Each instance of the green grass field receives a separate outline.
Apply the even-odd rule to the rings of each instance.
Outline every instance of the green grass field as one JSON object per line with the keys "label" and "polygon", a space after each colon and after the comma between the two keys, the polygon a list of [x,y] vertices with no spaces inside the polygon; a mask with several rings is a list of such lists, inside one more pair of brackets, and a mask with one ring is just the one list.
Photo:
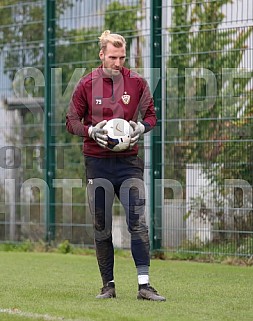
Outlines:
{"label": "green grass field", "polygon": [[95,257],[91,255],[85,256],[78,255],[49,253],[26,253],[0,252],[0,321],[26,321],[31,320],[64,321],[104,321],[156,321],[173,321],[234,320],[238,321],[253,320],[253,268],[216,264],[179,261],[170,261],[152,260],[151,269],[151,284],[167,297],[167,302],[159,302],[139,301],[135,298],[137,293],[136,272],[132,259],[116,256],[115,261],[115,280],[117,288],[117,298],[109,300],[96,300],[95,297],[101,286],[100,278]]}

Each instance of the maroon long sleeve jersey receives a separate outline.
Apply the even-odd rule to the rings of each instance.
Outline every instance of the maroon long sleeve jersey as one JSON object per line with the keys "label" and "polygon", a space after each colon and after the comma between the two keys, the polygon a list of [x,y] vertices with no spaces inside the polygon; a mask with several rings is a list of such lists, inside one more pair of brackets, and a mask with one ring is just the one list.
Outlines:
{"label": "maroon long sleeve jersey", "polygon": [[[115,118],[122,118],[128,121],[132,120],[136,122],[140,114],[146,132],[150,131],[156,124],[157,119],[155,112],[153,100],[146,80],[136,73],[128,69],[123,67],[118,76],[109,77],[103,72],[102,65],[81,79],[74,90],[66,117],[66,126],[68,131],[72,134],[80,136],[84,138],[83,151],[84,155],[102,158],[109,157],[116,157],[115,152],[108,149],[101,148],[88,134],[88,129],[91,125],[94,126],[99,122],[103,120],[109,120]],[[117,152],[117,156],[127,157],[125,156],[137,155],[139,146],[135,145],[133,149]]]}

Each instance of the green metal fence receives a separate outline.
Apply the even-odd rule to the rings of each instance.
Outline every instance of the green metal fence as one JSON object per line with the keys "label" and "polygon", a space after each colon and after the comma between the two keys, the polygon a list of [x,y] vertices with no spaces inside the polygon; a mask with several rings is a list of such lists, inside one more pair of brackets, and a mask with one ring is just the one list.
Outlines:
{"label": "green metal fence", "polygon": [[[253,254],[252,173],[252,122],[253,102],[252,98],[253,42],[253,7],[250,1],[210,0],[132,1],[70,0],[32,1],[2,0],[0,8],[0,87],[1,139],[0,172],[1,188],[0,238],[1,242],[45,239],[59,242],[66,239],[73,243],[92,247],[93,239],[91,219],[86,199],[85,177],[80,138],[69,135],[65,129],[65,116],[72,91],[79,78],[99,64],[98,51],[98,37],[105,28],[122,34],[128,42],[127,66],[136,69],[146,77],[153,93],[158,119],[157,128],[141,142],[141,154],[145,159],[145,176],[148,192],[147,214],[153,251],[212,253],[247,256]],[[121,205],[116,201],[114,209],[114,240],[117,247],[129,248],[129,238]]]}

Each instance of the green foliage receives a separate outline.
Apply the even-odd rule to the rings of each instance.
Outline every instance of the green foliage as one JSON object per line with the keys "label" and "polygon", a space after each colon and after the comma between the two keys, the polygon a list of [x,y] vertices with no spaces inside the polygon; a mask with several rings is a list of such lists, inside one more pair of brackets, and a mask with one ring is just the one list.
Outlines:
{"label": "green foliage", "polygon": [[[44,40],[44,7],[41,1],[35,2],[31,5],[23,3],[17,0],[4,0],[0,9],[1,23],[2,27],[0,35],[0,51],[4,49],[9,52],[5,59],[5,65],[4,72],[7,73],[11,80],[12,80],[17,70],[23,67],[35,66],[42,70],[43,68],[43,62],[44,48],[43,44]],[[56,15],[63,13],[68,7],[72,6],[72,0],[60,0],[56,2]],[[62,34],[63,30],[58,29],[58,33]]]}
{"label": "green foliage", "polygon": [[[58,0],[56,4],[56,35],[55,58],[56,67],[61,69],[61,74],[56,80],[56,88],[60,90],[55,91],[55,128],[56,162],[55,166],[56,178],[63,179],[74,178],[83,179],[83,186],[85,187],[85,179],[82,151],[83,138],[71,135],[66,131],[65,124],[66,113],[71,96],[75,86],[81,77],[89,72],[100,64],[99,55],[98,38],[101,33],[101,27],[95,27],[76,29],[64,28],[60,26],[58,17],[74,4],[72,0]],[[8,51],[4,63],[4,71],[12,81],[16,71],[23,67],[35,67],[43,72],[44,64],[44,7],[41,1],[24,4],[16,0],[6,0],[0,8],[2,31],[0,35],[0,50]],[[45,162],[43,124],[43,115],[34,115],[30,113],[25,113],[23,118],[22,137],[21,145],[25,146],[22,152],[22,163],[24,167],[22,177],[24,181],[30,178],[43,178],[45,167]],[[106,6],[105,13],[104,29],[110,29],[115,32],[122,31],[130,46],[132,39],[137,36],[136,22],[140,19],[137,15],[138,6],[123,5],[119,2],[115,1]],[[81,224],[85,223],[87,209],[85,188],[79,188],[73,192],[73,223]],[[56,222],[62,222],[62,210],[63,198],[61,189],[57,187],[55,191],[56,209]],[[43,87],[35,92],[33,79],[28,78],[25,82],[26,91],[33,97],[41,96],[45,94]],[[78,237],[77,227],[72,235],[77,242],[85,241],[81,232]],[[12,140],[13,144],[20,143],[20,130],[18,126],[17,134]],[[82,68],[83,72],[79,74],[79,78],[72,78],[76,68]],[[32,208],[31,219],[37,215],[38,207]],[[60,250],[65,251],[71,250],[65,243],[60,246]],[[58,239],[64,238],[59,227],[57,234]],[[34,193],[33,197],[38,203],[40,200],[39,195]]]}
{"label": "green foliage", "polygon": [[[253,266],[253,259],[252,255],[253,251],[253,238],[252,234],[240,239],[239,243],[232,239],[224,240],[219,242],[215,241],[204,243],[198,237],[193,240],[185,240],[178,248],[169,250],[165,248],[159,251],[163,254],[163,259],[178,260],[188,260],[199,262],[217,263],[221,263],[233,265]],[[156,256],[159,257],[159,254]]]}
{"label": "green foliage", "polygon": [[127,42],[127,49],[130,50],[133,40],[136,39],[136,44],[135,61],[133,66],[131,66],[126,59],[125,65],[130,68],[132,67],[137,68],[142,68],[142,56],[141,43],[143,40],[139,33],[137,25],[138,21],[141,21],[143,18],[141,14],[142,5],[140,0],[137,5],[130,6],[132,5],[126,5],[122,4],[118,1],[114,1],[107,6],[105,13],[105,24],[104,28],[109,30],[113,33],[117,33],[122,34],[125,38]]}
{"label": "green foliage", "polygon": [[74,248],[73,247],[68,240],[66,240],[64,241],[58,245],[58,251],[63,254],[73,253]]}
{"label": "green foliage", "polygon": [[29,240],[25,240],[24,242],[18,243],[4,243],[0,244],[0,251],[11,252],[33,252],[35,248],[35,244]]}
{"label": "green foliage", "polygon": [[[253,253],[253,238],[252,234],[249,234],[239,240],[229,239],[225,239],[222,241],[217,242],[216,240],[204,243],[198,237],[193,240],[184,240],[180,246],[176,249],[172,249],[164,248],[156,252],[152,253],[152,258],[164,260],[170,259],[189,260],[211,262],[226,262],[228,259],[232,265],[233,258],[236,264],[240,261],[243,265],[253,265],[252,255]],[[34,242],[28,239],[22,242],[18,242],[0,243],[0,251],[7,252],[33,252],[35,253],[44,252],[79,255],[90,255],[95,256],[95,249],[86,247],[76,246],[68,240],[65,240],[57,244],[53,242],[49,244],[41,240]],[[115,248],[115,256],[123,258],[131,258],[131,251],[125,249]]]}
{"label": "green foliage", "polygon": [[[67,253],[78,255],[95,255],[95,250],[93,249],[74,246],[69,240],[65,240],[58,244],[53,242],[50,243],[50,244],[41,240],[35,242],[28,239],[21,242],[12,242],[0,243],[0,251],[7,252],[26,252],[43,253],[48,252],[52,253],[69,254]],[[127,257],[127,251],[122,251],[122,256]],[[128,256],[129,258],[129,253]]]}
{"label": "green foliage", "polygon": [[138,32],[136,24],[138,20],[141,20],[141,17],[138,17],[138,12],[139,6],[135,6],[125,5],[122,4],[118,1],[114,1],[107,6],[105,14],[105,29],[109,29],[114,33],[120,33],[126,38],[128,42],[128,46],[130,46],[132,39],[137,36]]}
{"label": "green foliage", "polygon": [[95,68],[100,62],[98,54],[98,38],[100,34],[99,28],[93,27],[89,28],[66,30],[64,31],[64,35],[63,37],[59,31],[58,37],[63,39],[62,43],[56,46],[56,58],[57,64],[62,68],[63,72],[63,87],[62,89],[64,93],[67,84],[70,80],[75,68],[81,68],[81,67],[85,69],[84,74],[91,72],[92,68]]}
{"label": "green foliage", "polygon": [[[253,27],[237,28],[227,28],[222,25],[225,19],[223,10],[224,5],[235,3],[231,0],[215,1],[208,1],[203,0],[193,3],[189,0],[175,0],[173,8],[170,48],[170,56],[167,66],[171,68],[176,68],[176,74],[171,72],[168,76],[168,100],[167,117],[169,125],[166,130],[166,134],[178,144],[167,144],[165,152],[167,159],[173,159],[175,166],[167,168],[166,175],[173,177],[183,183],[185,179],[185,173],[181,169],[185,169],[185,163],[201,163],[207,176],[212,182],[217,182],[219,187],[222,191],[225,178],[234,179],[244,179],[252,185],[252,162],[253,144],[251,140],[252,136],[252,91],[248,85],[253,75],[253,71],[248,71],[247,77],[239,73],[243,56],[247,48],[246,43],[253,30]],[[211,74],[215,79],[215,88],[212,92],[213,97],[206,97],[206,83],[202,80],[204,69],[206,79]],[[186,75],[186,68],[195,68],[194,72]],[[237,104],[231,97],[238,97]],[[192,96],[196,104],[192,104]],[[227,81],[223,80],[227,77]]]}
{"label": "green foliage", "polygon": [[[189,118],[197,118],[191,121],[183,122],[178,130],[182,140],[190,142],[193,140],[211,140],[220,138],[221,129],[225,139],[226,126],[220,127],[224,124],[217,120],[225,116],[236,117],[238,113],[245,105],[251,106],[248,100],[250,96],[247,93],[246,86],[249,80],[247,79],[240,79],[235,89],[235,95],[246,91],[245,98],[241,99],[240,105],[236,108],[223,98],[227,96],[229,90],[234,83],[225,86],[222,82],[222,68],[238,68],[245,50],[245,42],[252,32],[252,28],[245,28],[240,33],[235,29],[228,29],[224,30],[220,27],[225,17],[221,10],[223,5],[233,2],[230,0],[208,2],[200,1],[190,6],[191,1],[186,1],[176,0],[172,19],[173,23],[171,30],[171,56],[168,62],[168,68],[178,68],[178,83],[174,81],[169,90],[168,96],[179,96],[176,102],[178,108],[169,108],[168,114],[169,118],[177,117],[182,119]],[[210,105],[203,105],[204,109],[194,110],[187,110],[188,99],[187,95],[191,96],[191,94],[196,92],[196,98],[201,100],[205,95],[205,86],[199,82],[196,86],[194,83],[186,89],[185,68],[204,68],[209,70],[215,75],[217,83],[217,95],[214,104]],[[210,160],[210,154],[209,156],[210,145],[196,144],[188,157],[190,161],[200,162]],[[230,123],[229,130],[233,127],[233,123]]]}

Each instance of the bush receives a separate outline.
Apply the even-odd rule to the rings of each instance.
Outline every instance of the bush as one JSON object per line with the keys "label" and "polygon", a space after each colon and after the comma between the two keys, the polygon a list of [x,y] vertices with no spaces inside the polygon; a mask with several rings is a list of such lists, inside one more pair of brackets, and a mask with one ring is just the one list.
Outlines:
{"label": "bush", "polygon": [[73,255],[74,249],[74,248],[70,243],[68,240],[66,240],[64,241],[58,245],[58,252],[63,253],[61,254],[65,254],[72,253]]}

